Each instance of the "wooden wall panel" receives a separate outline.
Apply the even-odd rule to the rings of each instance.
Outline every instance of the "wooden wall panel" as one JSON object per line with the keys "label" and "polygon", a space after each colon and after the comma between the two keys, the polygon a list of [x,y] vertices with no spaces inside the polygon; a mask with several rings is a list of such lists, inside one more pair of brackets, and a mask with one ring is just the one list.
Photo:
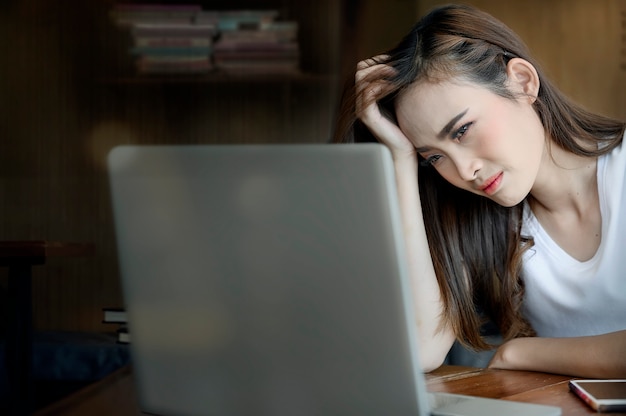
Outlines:
{"label": "wooden wall panel", "polygon": [[[56,259],[35,268],[33,288],[34,319],[35,329],[98,331],[110,329],[101,323],[101,307],[122,305],[105,162],[107,152],[115,145],[129,143],[216,143],[323,142],[329,139],[337,100],[336,81],[333,77],[321,77],[314,82],[256,82],[221,85],[212,83],[125,83],[114,81],[116,75],[128,74],[129,62],[124,47],[124,37],[111,24],[107,14],[114,0],[80,2],[26,0],[9,2],[0,7],[0,240],[37,240],[86,241],[96,243],[95,257]],[[299,10],[311,19],[303,25],[308,45],[319,58],[308,58],[307,66],[330,72],[337,64],[339,45],[331,40],[339,34],[339,6],[335,1],[323,0]],[[0,303],[5,305],[6,271],[0,270]],[[316,38],[309,35],[320,26],[326,28],[323,36]],[[297,2],[284,0],[285,10]]]}
{"label": "wooden wall panel", "polygon": [[92,258],[52,259],[47,265],[35,267],[33,275],[33,297],[35,326],[40,329],[94,330],[100,327],[102,306],[121,303],[111,236],[106,180],[89,151],[87,138],[94,122],[98,117],[96,104],[103,93],[94,82],[98,60],[98,31],[105,22],[100,17],[106,14],[105,10],[79,3],[67,7],[61,2],[24,1],[11,3],[0,10],[2,64],[0,68],[0,119],[2,147],[0,154],[0,240],[38,240],[85,241],[97,243],[98,255]]}
{"label": "wooden wall panel", "polygon": [[357,62],[384,52],[394,46],[410,29],[415,22],[415,17],[417,13],[417,5],[416,0],[389,0],[385,1],[373,0],[344,0],[344,18],[342,26],[342,37],[343,49],[341,53],[342,60],[341,65],[341,78],[344,83],[352,83]]}
{"label": "wooden wall panel", "polygon": [[[626,120],[626,72],[620,62],[620,52],[624,46],[624,24],[621,17],[621,11],[626,9],[626,0],[530,0],[523,1],[510,0],[473,0],[463,2],[472,4],[492,14],[502,20],[522,37],[553,81],[567,94],[581,104],[593,111]],[[418,0],[418,15],[421,15],[435,5],[449,3],[441,0]]]}

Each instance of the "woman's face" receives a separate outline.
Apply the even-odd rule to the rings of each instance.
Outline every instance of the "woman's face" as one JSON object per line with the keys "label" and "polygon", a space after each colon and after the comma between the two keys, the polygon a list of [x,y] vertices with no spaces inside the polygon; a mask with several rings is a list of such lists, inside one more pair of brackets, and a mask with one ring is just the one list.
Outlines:
{"label": "woman's face", "polygon": [[489,198],[503,206],[513,206],[522,201],[529,193],[536,179],[542,159],[545,155],[545,133],[539,118],[532,106],[533,99],[525,97],[514,101],[500,96],[483,87],[471,83],[449,82],[432,83],[424,82],[413,85],[401,95],[396,105],[396,113],[400,128],[414,145],[419,153],[450,183],[460,188]]}

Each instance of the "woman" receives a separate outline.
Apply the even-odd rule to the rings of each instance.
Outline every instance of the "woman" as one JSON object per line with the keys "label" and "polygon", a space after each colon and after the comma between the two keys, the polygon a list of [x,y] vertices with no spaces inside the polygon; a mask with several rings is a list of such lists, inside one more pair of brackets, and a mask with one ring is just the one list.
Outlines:
{"label": "woman", "polygon": [[353,94],[345,100],[334,142],[380,141],[388,147],[393,157],[414,295],[423,370],[438,368],[455,340],[477,350],[493,348],[479,335],[486,318],[497,324],[504,339],[489,365],[494,368],[519,369],[569,374],[581,377],[626,377],[626,207],[626,145],[622,145],[626,123],[590,113],[568,100],[543,74],[518,36],[495,18],[468,6],[451,5],[437,8],[420,20],[399,45],[387,53],[358,63]]}

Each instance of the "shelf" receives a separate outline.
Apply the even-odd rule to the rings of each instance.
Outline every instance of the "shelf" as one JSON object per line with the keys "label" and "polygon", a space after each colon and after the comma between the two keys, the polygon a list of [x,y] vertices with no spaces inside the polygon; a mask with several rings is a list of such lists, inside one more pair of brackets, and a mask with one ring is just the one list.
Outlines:
{"label": "shelf", "polygon": [[110,85],[143,85],[166,84],[228,84],[259,83],[263,84],[276,83],[326,84],[337,81],[337,76],[332,74],[298,73],[230,73],[215,71],[204,74],[175,74],[171,75],[153,74],[134,75],[106,78],[99,79],[100,83]]}

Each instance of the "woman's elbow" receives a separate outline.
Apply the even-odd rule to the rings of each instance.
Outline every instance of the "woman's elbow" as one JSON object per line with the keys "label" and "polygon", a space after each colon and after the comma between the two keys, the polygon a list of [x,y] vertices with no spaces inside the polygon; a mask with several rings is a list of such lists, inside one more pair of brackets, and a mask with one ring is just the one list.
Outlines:
{"label": "woman's elbow", "polygon": [[444,351],[432,351],[428,352],[424,351],[420,356],[420,365],[423,372],[428,373],[435,370],[444,364],[445,359],[448,353]]}
{"label": "woman's elbow", "polygon": [[419,349],[418,354],[422,371],[426,373],[433,371],[443,365],[446,358],[456,339],[455,335],[450,331],[444,331],[446,332],[436,334],[432,337],[428,337],[429,341],[422,340],[419,344]]}

